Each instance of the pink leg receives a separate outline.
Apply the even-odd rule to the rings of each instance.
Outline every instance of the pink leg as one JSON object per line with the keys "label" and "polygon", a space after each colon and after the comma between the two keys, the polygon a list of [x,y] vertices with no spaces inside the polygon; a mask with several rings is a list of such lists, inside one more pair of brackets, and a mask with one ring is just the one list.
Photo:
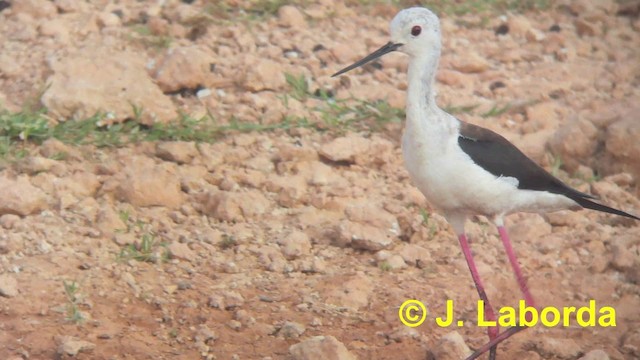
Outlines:
{"label": "pink leg", "polygon": [[[536,307],[532,296],[528,288],[515,254],[506,230],[503,226],[498,226],[498,230],[510,263],[514,272],[521,291],[524,296],[526,304],[529,306]],[[474,360],[487,351],[490,351],[490,359],[492,353],[497,345],[520,331],[527,329],[529,327],[523,326],[516,326],[508,329],[499,335],[492,337],[490,336],[490,341],[465,360]],[[531,314],[527,314],[527,321],[531,320]],[[474,271],[472,269],[472,277]]]}
{"label": "pink leg", "polygon": [[[461,234],[458,236],[462,250],[469,268],[478,293],[480,298],[484,303],[486,318],[490,321],[497,321],[497,319],[493,309],[491,306],[485,291],[473,258],[471,251],[471,249],[465,234]],[[487,328],[490,341],[495,339],[498,335],[500,329],[496,326]],[[496,354],[497,344],[490,347],[490,359],[495,359]]]}
{"label": "pink leg", "polygon": [[515,274],[520,289],[524,296],[526,304],[529,306],[535,307],[535,303],[527,285],[526,280],[523,275],[516,257],[506,230],[504,226],[498,226],[498,230],[501,238],[510,263]]}

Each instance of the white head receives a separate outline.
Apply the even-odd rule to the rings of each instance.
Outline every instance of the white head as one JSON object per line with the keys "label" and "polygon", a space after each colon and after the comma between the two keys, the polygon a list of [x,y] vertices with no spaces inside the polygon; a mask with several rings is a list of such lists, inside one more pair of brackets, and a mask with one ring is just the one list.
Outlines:
{"label": "white head", "polygon": [[434,13],[425,8],[416,7],[401,10],[394,18],[390,24],[391,41],[364,58],[336,73],[331,76],[336,76],[363,65],[392,51],[399,51],[408,55],[413,58],[429,56],[439,58],[441,47],[441,41],[439,19]]}
{"label": "white head", "polygon": [[420,7],[414,7],[402,10],[395,16],[390,25],[391,42],[395,44],[403,44],[396,49],[413,57],[418,56],[425,52],[431,53],[437,51],[439,55],[441,47],[441,41],[440,26],[438,17],[428,9]]}

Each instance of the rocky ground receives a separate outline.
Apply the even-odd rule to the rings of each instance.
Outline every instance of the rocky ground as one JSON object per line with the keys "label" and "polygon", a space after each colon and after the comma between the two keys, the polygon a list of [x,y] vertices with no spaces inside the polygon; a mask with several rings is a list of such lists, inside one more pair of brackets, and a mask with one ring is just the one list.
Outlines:
{"label": "rocky ground", "polygon": [[[400,116],[404,102],[406,57],[396,53],[339,79],[329,75],[387,42],[387,25],[398,7],[323,0],[283,6],[277,1],[117,1],[17,0],[0,2],[0,98],[7,120],[33,99],[46,106],[49,126],[94,117],[100,126],[134,120],[148,127],[176,120],[179,114],[216,119],[227,131],[215,141],[141,141],[120,146],[104,143],[69,144],[54,138],[20,144],[21,156],[7,156],[0,171],[0,359],[76,358],[83,359],[457,359],[486,341],[485,329],[475,326],[476,293],[458,244],[448,224],[412,186],[403,167],[399,145],[402,123],[384,120]],[[444,49],[438,79],[440,104],[468,121],[499,131],[541,164],[578,189],[595,194],[611,205],[639,215],[640,173],[640,26],[638,2],[557,1],[543,11],[442,14]],[[506,222],[536,301],[543,306],[586,306],[590,299],[616,310],[617,327],[534,327],[505,342],[499,349],[501,359],[637,359],[640,355],[640,224],[631,220],[589,211],[511,215]],[[495,306],[515,306],[520,295],[495,230],[485,218],[467,223],[478,265]],[[464,327],[439,328],[429,321],[417,328],[406,328],[398,319],[398,306],[411,297],[425,302],[431,314],[441,314],[450,298]]]}

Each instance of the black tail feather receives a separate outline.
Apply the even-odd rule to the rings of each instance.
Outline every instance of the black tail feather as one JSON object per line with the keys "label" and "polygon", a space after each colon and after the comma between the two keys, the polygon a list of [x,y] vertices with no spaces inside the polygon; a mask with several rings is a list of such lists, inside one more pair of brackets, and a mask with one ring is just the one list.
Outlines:
{"label": "black tail feather", "polygon": [[626,217],[631,218],[636,220],[640,220],[640,217],[638,217],[620,210],[603,205],[595,202],[583,197],[573,197],[571,198],[580,205],[585,208],[603,212],[609,213]]}

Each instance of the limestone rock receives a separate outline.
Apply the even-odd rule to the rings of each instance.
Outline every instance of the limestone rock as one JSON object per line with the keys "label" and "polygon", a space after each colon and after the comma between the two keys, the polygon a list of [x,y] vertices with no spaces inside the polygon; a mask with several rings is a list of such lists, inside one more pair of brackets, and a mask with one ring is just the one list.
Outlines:
{"label": "limestone rock", "polygon": [[250,191],[240,193],[224,191],[217,192],[208,194],[203,205],[203,212],[220,220],[225,221],[240,221],[264,214],[270,208],[270,201],[259,191],[250,190]]}
{"label": "limestone rock", "polygon": [[593,155],[593,153],[596,149],[598,130],[590,121],[582,119],[574,119],[561,126],[550,140],[548,144],[554,154],[556,154],[562,158],[564,164],[569,171],[575,171],[580,164]]}
{"label": "limestone rock", "polygon": [[306,255],[310,252],[311,247],[311,243],[308,236],[304,232],[298,231],[293,231],[284,238],[278,239],[278,243],[281,247],[281,251],[286,258],[290,260]]}
{"label": "limestone rock", "polygon": [[575,359],[581,352],[581,348],[574,340],[567,338],[559,338],[544,337],[536,339],[534,343],[538,353],[544,358],[556,357],[562,359]]}
{"label": "limestone rock", "polygon": [[257,92],[257,91],[282,89],[287,84],[284,75],[284,67],[279,63],[267,58],[260,58],[253,56],[247,56],[245,64],[244,72],[246,75],[244,82],[244,88],[249,91]]}
{"label": "limestone rock", "polygon": [[292,355],[294,360],[310,360],[321,359],[344,360],[356,360],[356,357],[348,351],[346,347],[333,336],[316,336],[296,344],[292,345],[289,349],[290,354]]}
{"label": "limestone rock", "polygon": [[216,62],[215,54],[206,47],[198,46],[188,46],[169,49],[154,71],[153,75],[157,82],[160,88],[164,93],[175,92],[184,89],[195,89],[199,87],[209,87],[214,85],[216,80],[211,70],[211,66]]}
{"label": "limestone rock", "polygon": [[373,291],[374,287],[371,279],[366,276],[361,274],[358,274],[349,278],[345,281],[342,279],[337,282],[333,279],[333,289],[327,294],[326,303],[357,309],[363,308],[369,305],[369,298]]}
{"label": "limestone rock", "polygon": [[606,352],[602,350],[599,349],[590,351],[580,358],[577,360],[609,360],[610,358]]}
{"label": "limestone rock", "polygon": [[298,338],[307,330],[302,324],[295,322],[286,321],[283,325],[278,332],[278,334],[286,339]]}
{"label": "limestone rock", "polygon": [[472,353],[462,337],[457,331],[453,331],[440,338],[433,352],[436,359],[441,360],[454,360],[463,359],[472,354]]}
{"label": "limestone rock", "polygon": [[64,336],[62,341],[57,350],[58,354],[62,355],[75,356],[81,352],[85,352],[93,350],[95,348],[95,344],[69,336]]}
{"label": "limestone rock", "polygon": [[147,74],[142,57],[130,52],[115,52],[110,49],[87,49],[53,62],[51,66],[53,73],[46,81],[50,84],[40,100],[49,110],[52,116],[61,120],[74,119],[86,119],[100,112],[105,113],[105,124],[112,122],[121,122],[127,119],[136,118],[136,112],[141,110],[139,121],[147,126],[157,122],[166,122],[178,118],[175,107],[169,98],[162,93],[158,87]]}
{"label": "limestone rock", "polygon": [[348,220],[344,220],[338,225],[337,232],[338,232],[337,245],[342,246],[350,246],[354,248],[372,251],[379,251],[390,247],[393,242],[391,238],[386,234],[385,230],[369,225],[350,221]]}
{"label": "limestone rock", "polygon": [[284,27],[296,29],[302,29],[306,27],[306,21],[304,15],[297,7],[290,5],[286,5],[281,7],[278,11],[279,25]]}
{"label": "limestone rock", "polygon": [[459,57],[454,60],[452,64],[453,68],[458,71],[464,73],[480,73],[486,71],[490,65],[488,61],[483,57],[477,54],[472,52]]}
{"label": "limestone rock", "polygon": [[174,209],[179,207],[182,203],[184,199],[183,194],[180,188],[180,183],[174,167],[163,164],[158,165],[153,162],[146,159],[134,158],[134,160],[124,169],[116,188],[116,196],[119,200],[131,203],[132,205],[145,207],[150,206],[163,206]]}
{"label": "limestone rock", "polygon": [[47,198],[44,192],[38,188],[33,186],[26,177],[20,177],[16,179],[12,179],[4,177],[0,177],[0,203],[0,215],[7,214],[14,214],[24,216],[40,212],[47,207]]}
{"label": "limestone rock", "polygon": [[0,296],[9,297],[14,297],[18,295],[17,284],[16,278],[9,274],[0,274]]}
{"label": "limestone rock", "polygon": [[338,162],[342,162],[355,163],[357,157],[368,152],[371,142],[370,140],[358,135],[348,135],[344,137],[337,138],[328,143],[323,145],[320,149],[319,154],[323,157],[331,161]]}
{"label": "limestone rock", "polygon": [[514,36],[518,36],[522,37],[526,35],[530,31],[533,29],[532,24],[526,16],[522,15],[514,15],[509,18],[507,24],[509,29],[509,33],[513,34]]}
{"label": "limestone rock", "polygon": [[605,144],[608,157],[614,160],[615,164],[609,164],[608,166],[613,168],[616,172],[625,171],[634,175],[636,179],[640,179],[640,140],[640,123],[637,119],[635,112],[629,112],[624,118],[611,124],[607,129],[605,140]]}
{"label": "limestone rock", "polygon": [[19,1],[12,2],[12,8],[15,13],[24,13],[29,15],[35,18],[51,18],[57,14],[57,10],[55,6],[51,1],[43,0],[21,0]]}
{"label": "limestone rock", "polygon": [[173,141],[175,142],[161,142],[156,145],[156,155],[163,160],[175,162],[179,164],[184,164],[191,163],[192,159],[198,155],[198,150],[195,143],[193,142]]}
{"label": "limestone rock", "polygon": [[187,244],[178,242],[173,242],[168,246],[168,250],[170,253],[172,258],[175,258],[189,261],[193,261],[196,257],[196,253],[192,250],[191,250]]}

